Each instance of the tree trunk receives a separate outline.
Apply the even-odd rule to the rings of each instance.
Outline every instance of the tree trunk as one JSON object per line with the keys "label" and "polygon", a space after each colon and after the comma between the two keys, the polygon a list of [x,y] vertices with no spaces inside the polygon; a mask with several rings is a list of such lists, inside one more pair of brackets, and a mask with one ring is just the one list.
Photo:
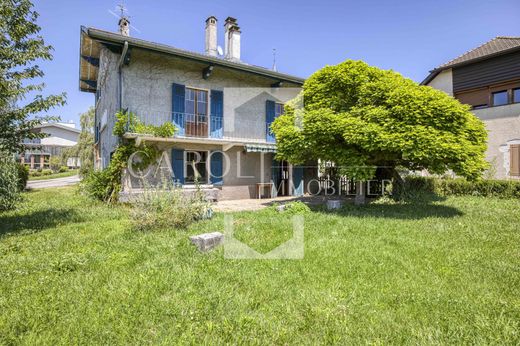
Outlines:
{"label": "tree trunk", "polygon": [[354,201],[355,205],[362,205],[366,204],[366,200],[365,185],[363,181],[357,181],[356,184],[356,194],[355,199]]}

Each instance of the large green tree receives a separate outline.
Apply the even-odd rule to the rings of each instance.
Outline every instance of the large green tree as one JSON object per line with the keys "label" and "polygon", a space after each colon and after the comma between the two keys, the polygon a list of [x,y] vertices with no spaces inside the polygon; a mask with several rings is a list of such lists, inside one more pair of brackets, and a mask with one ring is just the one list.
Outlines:
{"label": "large green tree", "polygon": [[44,121],[53,120],[53,117],[34,117],[33,115],[46,111],[58,105],[64,105],[65,95],[40,96],[45,84],[35,81],[45,75],[36,62],[52,59],[52,47],[46,44],[39,34],[40,28],[36,23],[39,14],[32,9],[33,5],[30,0],[1,0],[0,5],[0,152],[10,154],[24,150],[22,142],[24,138],[37,138],[45,135],[31,132],[32,128]]}
{"label": "large green tree", "polygon": [[80,175],[84,176],[94,170],[94,131],[95,111],[95,107],[90,107],[88,110],[80,115],[80,122],[81,130],[78,141],[76,145],[64,151],[62,155],[65,162],[69,158],[79,158],[81,164],[80,171]]}
{"label": "large green tree", "polygon": [[302,94],[304,110],[295,110],[291,104],[287,105],[285,114],[277,118],[272,126],[277,140],[277,157],[296,164],[312,159],[331,161],[342,167],[342,173],[357,179],[368,179],[382,171],[384,175],[398,178],[396,168],[401,167],[413,170],[426,169],[433,173],[443,173],[450,170],[459,175],[472,179],[478,178],[487,167],[484,157],[487,134],[483,123],[470,112],[469,108],[443,92],[427,86],[421,86],[395,72],[372,67],[363,62],[349,60],[335,66],[327,66],[313,74],[305,83]]}

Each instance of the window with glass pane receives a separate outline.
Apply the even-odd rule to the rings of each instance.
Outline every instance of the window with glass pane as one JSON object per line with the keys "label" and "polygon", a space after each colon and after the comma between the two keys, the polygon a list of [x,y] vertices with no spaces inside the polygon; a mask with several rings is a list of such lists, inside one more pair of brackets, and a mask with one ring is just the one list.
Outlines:
{"label": "window with glass pane", "polygon": [[186,163],[186,173],[185,182],[189,183],[193,183],[197,181],[204,184],[208,182],[207,165],[207,151],[187,151],[185,165]]}
{"label": "window with glass pane", "polygon": [[515,103],[519,103],[520,101],[520,88],[515,88],[517,89],[513,89],[513,102]]}
{"label": "window with glass pane", "polygon": [[493,106],[496,106],[508,104],[508,95],[507,90],[503,90],[505,91],[501,91],[492,93],[493,102]]}
{"label": "window with glass pane", "polygon": [[284,104],[278,103],[276,103],[275,106],[275,118],[284,113]]}
{"label": "window with glass pane", "polygon": [[185,110],[186,114],[185,119],[185,132],[187,136],[207,137],[207,130],[208,98],[208,92],[204,90],[186,88],[185,101]]}

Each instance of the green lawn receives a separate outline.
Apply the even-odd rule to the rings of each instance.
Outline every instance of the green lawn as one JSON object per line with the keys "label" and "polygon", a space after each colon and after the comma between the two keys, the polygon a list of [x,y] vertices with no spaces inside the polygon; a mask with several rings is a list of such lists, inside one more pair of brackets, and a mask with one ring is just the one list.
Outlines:
{"label": "green lawn", "polygon": [[51,174],[49,175],[33,176],[29,176],[29,181],[39,180],[43,180],[59,178],[67,177],[71,176],[76,175],[78,174],[79,170],[75,169],[74,170],[70,170],[65,172]]}
{"label": "green lawn", "polygon": [[[122,207],[108,207],[76,195],[74,188],[34,190],[25,194],[26,200],[18,211],[0,215],[0,344],[103,344],[178,343],[301,344],[334,343],[410,344],[466,343],[519,344],[520,335],[520,201],[472,197],[452,198],[427,205],[389,205],[351,206],[338,213],[315,211],[305,216],[305,256],[303,260],[224,260],[222,249],[202,255],[188,242],[188,235],[223,229],[223,215],[219,214],[212,220],[195,224],[189,231],[167,230],[140,234],[129,229],[128,210]],[[264,210],[234,214],[238,237],[264,253],[290,236],[290,217]]]}

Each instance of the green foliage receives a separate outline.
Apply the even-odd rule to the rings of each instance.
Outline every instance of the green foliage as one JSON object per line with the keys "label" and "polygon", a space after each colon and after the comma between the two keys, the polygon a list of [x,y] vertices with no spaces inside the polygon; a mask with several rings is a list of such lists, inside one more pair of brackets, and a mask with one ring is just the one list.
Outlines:
{"label": "green foliage", "polygon": [[176,131],[176,127],[171,122],[167,122],[159,126],[151,125],[147,125],[141,122],[138,118],[134,113],[130,112],[119,111],[115,115],[117,119],[113,129],[113,134],[117,136],[121,137],[127,132],[131,133],[144,134],[153,136],[166,138],[173,137]]}
{"label": "green foliage", "polygon": [[19,168],[19,164],[15,162],[11,157],[5,155],[0,157],[0,211],[4,211],[14,209],[21,197],[20,192]]}
{"label": "green foliage", "polygon": [[95,108],[91,106],[88,110],[80,115],[80,121],[81,131],[76,145],[64,151],[62,155],[62,164],[66,164],[68,158],[79,158],[81,166],[79,172],[80,176],[85,176],[94,169],[94,130]]}
{"label": "green foliage", "polygon": [[293,163],[302,163],[310,159],[318,159],[335,162],[339,166],[346,167],[342,173],[357,179],[365,179],[374,177],[376,167],[402,167],[412,170],[428,169],[432,173],[442,173],[450,169],[457,174],[472,179],[478,178],[487,167],[484,157],[487,136],[483,123],[470,112],[468,107],[442,92],[426,86],[421,86],[397,73],[372,67],[360,61],[347,61],[335,66],[328,66],[316,72],[304,83],[303,96],[305,107],[304,112],[297,111],[289,104],[284,115],[277,118],[272,126],[277,139],[277,158],[287,160]]}
{"label": "green foliage", "polygon": [[58,172],[62,164],[62,160],[60,156],[52,156],[49,160],[49,165],[50,169],[54,172]]}
{"label": "green foliage", "polygon": [[[307,214],[311,212],[311,210],[308,205],[300,201],[293,201],[295,202],[291,202],[284,204],[285,208],[283,211],[284,214],[296,215],[300,215]],[[278,204],[276,204],[271,207],[272,211],[273,210],[277,211]]]}
{"label": "green foliage", "polygon": [[25,189],[29,175],[29,168],[25,165],[21,163],[17,163],[18,184],[18,189],[21,191],[25,190]]}
{"label": "green foliage", "polygon": [[60,173],[64,173],[69,171],[69,168],[66,166],[61,166],[58,171]]}
{"label": "green foliage", "polygon": [[185,194],[182,189],[176,188],[168,184],[166,184],[160,188],[146,188],[143,193],[137,196],[132,209],[131,215],[133,228],[139,231],[145,231],[186,228],[193,222],[203,218],[207,215],[211,207],[209,202],[207,202],[203,193],[199,188],[193,195]]}
{"label": "green foliage", "polygon": [[[44,133],[36,133],[31,130],[42,122],[57,120],[57,117],[32,117],[31,115],[45,112],[54,107],[65,103],[65,94],[45,97],[39,94],[45,88],[43,83],[35,84],[33,80],[44,76],[43,72],[35,62],[39,61],[52,60],[51,51],[52,47],[45,44],[43,39],[40,35],[40,28],[36,23],[39,14],[32,9],[33,5],[29,0],[0,1],[0,91],[0,151],[12,154],[24,151],[23,138],[33,139],[46,137]],[[25,102],[28,97],[33,97],[29,102]]]}
{"label": "green foliage", "polygon": [[41,173],[43,176],[52,175],[53,171],[54,170],[48,169],[43,169],[41,172]]}
{"label": "green foliage", "polygon": [[483,179],[475,181],[470,181],[460,178],[453,179],[449,178],[440,178],[428,177],[410,176],[405,179],[403,185],[398,192],[398,196],[405,196],[423,194],[435,194],[443,196],[462,196],[466,195],[487,197],[510,198],[520,198],[520,181]]}
{"label": "green foliage", "polygon": [[[123,171],[127,168],[129,160],[132,158],[132,166],[134,170],[146,169],[151,164],[156,161],[160,154],[159,150],[153,146],[149,145],[143,145],[136,147],[133,142],[125,142],[119,145],[113,154],[109,165],[106,169],[99,171],[93,171],[86,175],[80,185],[80,189],[87,195],[105,202],[112,203],[117,202],[119,194],[121,190],[121,183]],[[135,152],[137,154],[132,157]]]}

